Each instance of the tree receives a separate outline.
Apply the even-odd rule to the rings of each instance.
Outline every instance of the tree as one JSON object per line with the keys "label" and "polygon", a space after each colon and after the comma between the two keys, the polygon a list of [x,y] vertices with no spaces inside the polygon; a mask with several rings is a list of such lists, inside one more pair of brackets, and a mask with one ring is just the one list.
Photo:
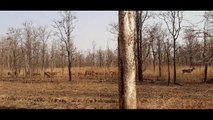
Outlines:
{"label": "tree", "polygon": [[85,61],[84,62],[85,59],[83,54],[79,51],[78,52],[77,51],[75,55],[74,66],[77,67],[82,67],[83,66]]}
{"label": "tree", "polygon": [[212,62],[213,58],[212,47],[213,49],[212,44],[212,39],[213,35],[211,34],[213,31],[213,23],[212,25],[213,21],[213,12],[211,11],[207,11],[209,12],[204,12],[204,16],[203,14],[204,20],[203,18],[204,23],[203,30],[202,29],[200,33],[200,31],[196,33],[199,33],[197,34],[201,33],[204,35],[200,37],[203,37],[203,45],[204,43],[203,47],[200,47],[204,50],[203,51],[201,62],[202,63],[204,64],[204,82],[207,82],[208,72],[208,67],[211,62]]}
{"label": "tree", "polygon": [[119,104],[121,109],[135,109],[137,108],[136,93],[136,85],[135,81],[136,69],[135,64],[134,45],[134,35],[135,25],[134,16],[135,12],[131,11],[119,11],[119,31],[118,46],[118,50],[119,72]]}
{"label": "tree", "polygon": [[5,68],[4,63],[5,63],[4,60],[5,56],[4,58],[5,54],[4,56],[5,50],[3,43],[4,45],[3,39],[4,38],[0,39],[0,60],[1,70],[1,74],[0,74],[2,78],[3,72],[4,74],[4,69],[2,68]]}
{"label": "tree", "polygon": [[106,55],[106,65],[107,67],[111,67],[113,63],[113,59],[114,57],[113,51],[109,48],[109,42],[107,42]]}
{"label": "tree", "polygon": [[142,39],[143,35],[142,37],[143,28],[145,21],[151,17],[152,15],[147,12],[149,11],[136,11],[136,34],[135,49],[136,53],[135,51],[136,59],[137,59],[136,62],[137,70],[136,68],[137,72],[136,71],[139,82],[140,81],[144,80],[143,79],[143,60],[142,49],[144,45],[143,44],[143,37]]}
{"label": "tree", "polygon": [[153,26],[151,26],[151,28],[148,32],[149,36],[150,44],[153,57],[153,62],[154,74],[155,72],[156,64],[157,50],[157,42],[156,44],[157,40],[157,33],[158,35],[157,31],[158,32],[157,28],[157,24]]}
{"label": "tree", "polygon": [[65,58],[65,54],[66,50],[65,52],[65,46],[63,44],[59,44],[60,48],[59,46],[60,51],[61,65],[62,71],[62,75],[64,75],[64,70]]}
{"label": "tree", "polygon": [[103,67],[104,67],[104,52],[101,47],[100,47],[97,52],[97,60],[100,68]]}
{"label": "tree", "polygon": [[36,32],[35,27],[34,27],[32,22],[30,21],[31,22],[27,22],[23,23],[24,28],[23,29],[23,39],[24,49],[21,50],[23,50],[25,65],[25,72],[28,73],[28,74],[30,78],[30,80],[31,80],[33,64],[33,44],[36,40],[38,35]]}
{"label": "tree", "polygon": [[44,62],[45,64],[45,56],[47,44],[47,40],[49,39],[50,35],[50,31],[47,30],[47,26],[40,26],[38,29],[39,37],[40,42],[41,40],[41,47],[42,45],[41,50],[41,69],[42,73],[41,71],[42,78],[44,78],[45,67]]}
{"label": "tree", "polygon": [[[160,80],[162,76],[162,48],[161,48],[163,40],[164,40],[165,36],[164,32],[162,32],[164,31],[160,32],[160,36],[159,34],[156,39],[157,39],[157,46],[158,60],[158,69],[159,67],[158,74]],[[158,28],[161,29],[161,27]]]}
{"label": "tree", "polygon": [[[207,82],[208,70],[208,63],[209,59],[206,58],[208,58],[207,51],[208,49],[207,48],[208,40],[207,42],[207,38],[209,35],[209,31],[210,27],[213,27],[209,24],[211,24],[210,20],[212,19],[213,15],[211,12],[205,12],[204,15],[204,26],[203,35],[204,33],[203,38],[204,44],[203,51],[203,55],[204,61],[203,59],[204,63],[204,82]],[[209,57],[212,58],[213,56]]]}
{"label": "tree", "polygon": [[41,53],[40,49],[41,50],[40,46],[41,48],[41,43],[39,39],[38,38],[39,34],[38,33],[38,29],[34,28],[34,30],[32,40],[32,73],[34,74],[36,71],[38,73],[39,64],[39,60],[40,56],[39,53]]}
{"label": "tree", "polygon": [[171,46],[172,46],[169,41],[169,39],[165,39],[167,40],[164,42],[164,50],[166,54],[167,62],[167,74],[168,86],[170,83],[170,56]]}
{"label": "tree", "polygon": [[[152,12],[144,11],[136,11],[135,17],[136,33],[135,38],[136,36],[136,40],[134,44],[135,46],[134,45],[136,60],[135,64],[136,66],[136,74],[138,81],[142,81],[143,79],[143,73],[145,69],[143,66],[144,61],[145,61],[149,54],[149,52],[146,53],[148,54],[143,54],[145,52],[143,51],[144,47],[146,50],[147,45],[148,45],[148,50],[150,46],[146,43],[148,42],[144,40],[142,35],[144,27],[144,25],[145,21],[152,17],[154,14],[150,13]],[[118,24],[114,23],[110,23],[109,25],[110,27],[109,32],[115,35],[117,39],[119,29],[118,26]],[[144,55],[144,59],[143,56],[143,55]]]}
{"label": "tree", "polygon": [[[87,66],[93,66],[93,55],[90,50],[88,50],[85,58],[86,63],[84,64]],[[98,57],[97,59],[98,62],[96,63],[98,64],[99,61],[98,61]],[[99,55],[96,56],[97,58],[98,56]],[[98,66],[98,65],[97,65],[97,66]]]}
{"label": "tree", "polygon": [[181,29],[181,24],[183,20],[183,12],[181,11],[168,11],[170,12],[162,13],[160,14],[160,18],[161,16],[162,18],[166,24],[168,30],[173,40],[173,57],[174,73],[174,84],[181,85],[176,82],[176,51],[177,51],[176,47],[176,43],[180,33]]}
{"label": "tree", "polygon": [[149,41],[152,54],[153,58],[153,66],[154,72],[155,74],[156,66],[157,61],[158,63],[158,75],[157,80],[161,79],[162,71],[162,51],[161,53],[162,49],[161,46],[163,41],[165,37],[165,32],[162,28],[161,24],[157,23],[154,24],[154,25],[150,27],[151,28],[147,30],[148,38],[147,38]]}
{"label": "tree", "polygon": [[110,23],[109,25],[110,29],[109,27],[108,31],[115,36],[115,38],[118,38],[118,30],[119,32],[118,24],[113,22],[114,23]]}
{"label": "tree", "polygon": [[19,57],[20,59],[19,46],[19,42],[21,35],[21,31],[20,29],[10,28],[8,30],[7,36],[8,34],[7,40],[8,40],[10,45],[9,48],[10,46],[9,50],[11,50],[11,55],[12,53],[11,57],[12,61],[11,65],[12,69],[12,73],[15,73],[15,76],[13,76],[17,78],[17,76],[20,71],[20,67],[17,66],[19,66],[18,63],[20,62],[19,59],[20,61]]}
{"label": "tree", "polygon": [[95,66],[95,55],[96,43],[95,41],[92,41],[93,53],[93,66]]}
{"label": "tree", "polygon": [[187,51],[189,58],[190,65],[192,68],[193,64],[193,55],[194,51],[193,53],[194,50],[193,50],[197,42],[195,30],[192,28],[186,28],[184,33],[185,33],[184,35],[186,46]]}
{"label": "tree", "polygon": [[56,43],[53,39],[50,53],[51,65],[51,72],[55,71],[54,70],[54,68],[55,56],[56,58],[55,53],[56,47]]}
{"label": "tree", "polygon": [[74,23],[77,18],[76,17],[73,13],[69,11],[65,11],[60,13],[61,17],[62,18],[57,21],[54,21],[55,25],[52,26],[57,29],[56,34],[63,43],[65,44],[67,53],[68,62],[68,66],[69,80],[70,81],[72,80],[71,75],[72,75],[71,72],[72,63],[73,59],[73,55],[76,49],[74,46],[73,40],[71,39],[71,35],[74,29]]}

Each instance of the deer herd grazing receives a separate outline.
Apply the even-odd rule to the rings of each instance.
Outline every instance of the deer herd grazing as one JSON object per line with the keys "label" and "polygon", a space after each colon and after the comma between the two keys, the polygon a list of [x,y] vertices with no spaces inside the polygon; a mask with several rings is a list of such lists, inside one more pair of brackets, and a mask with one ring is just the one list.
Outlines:
{"label": "deer herd grazing", "polygon": [[98,71],[88,70],[84,72],[76,72],[72,73],[73,77],[81,78],[92,79],[100,79],[104,78],[102,79],[107,78],[112,78],[116,77],[117,73],[118,72],[112,71],[107,71],[103,72],[102,70],[102,72]]}
{"label": "deer herd grazing", "polygon": [[[48,78],[52,77],[57,76],[58,73],[61,73],[59,72],[44,72],[44,75],[48,77]],[[18,75],[17,72],[8,72],[8,74],[7,72],[8,76],[17,76]],[[41,73],[33,73],[31,74],[32,76],[33,77],[41,76]],[[30,77],[28,76],[30,76],[30,72],[26,72],[26,76]]]}
{"label": "deer herd grazing", "polygon": [[[104,72],[96,72],[92,70],[88,70],[84,72],[76,72],[72,73],[73,77],[82,78],[92,79],[93,78],[99,78],[104,77],[104,78],[108,77],[111,78],[117,75],[117,72],[112,71]],[[57,74],[62,72],[60,72],[44,72],[44,76],[48,78],[51,78],[59,75]],[[31,76],[34,77],[41,77],[42,75],[42,73],[31,73]],[[13,76],[17,76],[19,75],[15,72],[8,72],[8,76],[15,77]],[[26,72],[25,75],[22,76],[29,77],[30,75],[30,73],[28,72]]]}
{"label": "deer herd grazing", "polygon": [[112,77],[116,75],[117,73],[113,71],[105,72],[99,72],[89,71],[85,71],[84,77],[89,77],[94,76],[92,77],[105,76]]}
{"label": "deer herd grazing", "polygon": [[[111,77],[116,77],[118,73],[114,71],[102,72],[96,72],[92,70],[88,70],[84,72],[79,72],[73,73],[71,74],[75,77],[82,78],[88,78],[86,79],[95,78],[108,77],[113,78]],[[44,72],[44,76],[48,77],[46,78],[51,78],[57,76],[59,72],[60,73],[61,73],[60,71],[58,72]],[[182,69],[182,74],[186,73],[190,73],[195,69],[193,66],[192,68],[186,69]],[[8,76],[18,76],[17,72],[8,72]],[[31,76],[34,77],[40,77],[41,75],[41,73],[31,73]],[[28,72],[25,73],[29,78],[30,74],[29,72]]]}

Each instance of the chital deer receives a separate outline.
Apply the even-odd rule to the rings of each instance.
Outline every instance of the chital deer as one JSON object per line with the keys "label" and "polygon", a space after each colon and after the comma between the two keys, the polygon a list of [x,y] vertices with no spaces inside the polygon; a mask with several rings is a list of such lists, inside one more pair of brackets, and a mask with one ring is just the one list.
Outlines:
{"label": "chital deer", "polygon": [[39,73],[33,73],[33,76],[41,76],[41,74]]}
{"label": "chital deer", "polygon": [[45,75],[49,78],[51,78],[51,76],[50,72],[44,72],[44,76]]}
{"label": "chital deer", "polygon": [[13,74],[10,72],[8,72],[8,75],[11,76]]}
{"label": "chital deer", "polygon": [[53,75],[57,75],[57,72],[50,72],[49,71],[50,75],[55,76]]}
{"label": "chital deer", "polygon": [[112,71],[111,72],[110,70],[109,75],[112,77],[116,75],[116,72]]}
{"label": "chital deer", "polygon": [[182,71],[183,75],[185,73],[191,73],[195,68],[194,67],[190,69],[183,69]]}
{"label": "chital deer", "polygon": [[16,71],[14,72],[8,72],[8,76],[17,76],[17,72]]}
{"label": "chital deer", "polygon": [[30,76],[30,72],[28,72],[30,71],[26,72],[26,76]]}
{"label": "chital deer", "polygon": [[86,71],[84,75],[85,77],[88,76],[92,76],[96,73],[93,71]]}
{"label": "chital deer", "polygon": [[59,72],[44,72],[44,76],[45,74],[48,78],[53,77],[58,75],[56,74],[61,72]]}
{"label": "chital deer", "polygon": [[85,71],[84,77],[91,78],[98,77],[98,73],[97,73],[93,71]]}

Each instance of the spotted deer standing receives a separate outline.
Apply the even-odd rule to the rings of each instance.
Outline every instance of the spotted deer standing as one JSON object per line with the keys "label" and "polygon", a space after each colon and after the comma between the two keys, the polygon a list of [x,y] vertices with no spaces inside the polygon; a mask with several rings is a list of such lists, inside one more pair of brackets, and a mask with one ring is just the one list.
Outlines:
{"label": "spotted deer standing", "polygon": [[194,67],[190,69],[183,69],[182,71],[183,75],[185,73],[191,73],[195,68]]}
{"label": "spotted deer standing", "polygon": [[13,76],[11,77],[16,76],[18,75],[16,71],[14,72],[8,72],[8,76]]}

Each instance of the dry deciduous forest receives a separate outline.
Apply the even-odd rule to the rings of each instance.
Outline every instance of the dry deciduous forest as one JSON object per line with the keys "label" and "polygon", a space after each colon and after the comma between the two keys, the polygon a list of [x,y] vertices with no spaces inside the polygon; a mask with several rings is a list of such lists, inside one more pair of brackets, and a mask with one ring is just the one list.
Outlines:
{"label": "dry deciduous forest", "polygon": [[[118,11],[118,20],[113,23],[109,23],[109,32],[115,36],[115,42],[117,42],[117,49],[113,50],[106,43],[106,49],[98,48],[96,41],[91,42],[92,49],[83,54],[74,44],[75,38],[72,34],[76,27],[74,22],[78,20],[78,16],[69,11],[64,11],[57,14],[61,17],[53,21],[51,29],[47,26],[37,25],[28,21],[24,22],[20,28],[10,27],[7,32],[0,39],[0,109],[18,109],[22,108],[33,109],[213,109],[213,48],[213,11],[205,11],[200,22],[203,25],[200,27],[187,21],[187,26],[183,25],[184,20],[184,11]],[[158,18],[161,22],[147,24],[149,19]]]}

